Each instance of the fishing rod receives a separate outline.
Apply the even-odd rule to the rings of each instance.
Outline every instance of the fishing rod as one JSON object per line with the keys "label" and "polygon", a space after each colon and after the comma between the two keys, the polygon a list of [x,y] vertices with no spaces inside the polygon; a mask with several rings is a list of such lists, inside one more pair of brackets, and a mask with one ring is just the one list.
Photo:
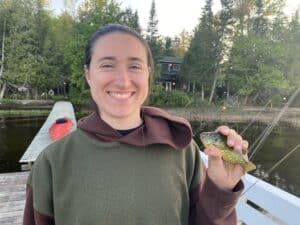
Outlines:
{"label": "fishing rod", "polygon": [[277,115],[272,121],[268,127],[267,127],[265,132],[258,143],[249,157],[250,161],[251,160],[260,148],[265,141],[268,136],[269,136],[271,132],[282,116],[283,114],[293,101],[296,97],[298,94],[300,90],[300,88],[299,86],[296,90],[285,105],[280,111]]}
{"label": "fishing rod", "polygon": [[251,185],[242,193],[241,197],[245,195],[246,193],[247,192],[254,187],[257,183],[265,178],[275,169],[284,161],[294,152],[300,147],[300,144],[299,144],[291,150],[289,150],[289,152],[282,158],[269,169],[262,177],[263,178],[257,178],[257,180]]}
{"label": "fishing rod", "polygon": [[271,100],[269,100],[264,106],[252,119],[240,134],[240,135],[244,135],[243,134],[256,120],[260,115],[267,107],[271,102]]}

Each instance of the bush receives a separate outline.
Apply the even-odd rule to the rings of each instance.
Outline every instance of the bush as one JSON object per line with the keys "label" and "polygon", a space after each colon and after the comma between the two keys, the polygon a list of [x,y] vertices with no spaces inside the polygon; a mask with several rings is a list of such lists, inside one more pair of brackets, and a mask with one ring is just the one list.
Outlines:
{"label": "bush", "polygon": [[179,90],[165,91],[163,87],[160,85],[155,85],[152,90],[149,99],[148,104],[151,105],[166,107],[185,107],[191,100],[191,98],[184,92]]}
{"label": "bush", "polygon": [[86,104],[89,98],[90,94],[90,93],[89,89],[81,91],[76,90],[76,88],[70,88],[69,95],[69,97],[70,101],[74,104]]}
{"label": "bush", "polygon": [[55,101],[67,101],[68,99],[68,97],[67,96],[59,95],[54,95],[48,98],[51,99]]}

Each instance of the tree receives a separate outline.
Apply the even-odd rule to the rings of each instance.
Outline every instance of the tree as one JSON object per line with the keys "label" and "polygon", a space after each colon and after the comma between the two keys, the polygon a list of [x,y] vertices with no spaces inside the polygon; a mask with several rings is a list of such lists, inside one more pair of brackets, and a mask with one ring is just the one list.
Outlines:
{"label": "tree", "polygon": [[[6,18],[4,18],[3,27],[2,36],[1,53],[1,59],[0,76],[0,80],[1,82],[1,78],[3,73],[4,66],[5,52],[5,41],[6,25]],[[6,89],[6,84],[4,81],[2,86],[1,84],[0,87],[0,102],[3,99],[4,93]]]}
{"label": "tree", "polygon": [[255,1],[257,0],[237,0],[234,2],[234,6],[233,15],[236,21],[236,35],[243,35],[247,33],[249,21],[251,14],[254,11],[255,7]]}
{"label": "tree", "polygon": [[293,16],[291,21],[288,26],[289,31],[286,40],[287,40],[286,45],[285,44],[288,53],[287,56],[286,72],[286,76],[288,80],[291,87],[296,87],[300,86],[300,58],[299,54],[300,50],[300,24],[299,13],[299,9],[298,9]]}
{"label": "tree", "polygon": [[177,56],[179,58],[183,59],[184,56],[190,44],[191,35],[187,31],[183,30],[182,30],[177,37],[176,35],[173,41],[173,47],[172,47],[174,51],[175,56]]}
{"label": "tree", "polygon": [[[7,25],[6,60],[4,63],[5,70],[3,75],[7,82],[28,87],[33,85],[30,81],[30,79],[34,80],[36,68],[38,65],[38,61],[40,58],[36,56],[39,52],[39,46],[37,38],[37,34],[35,28],[35,22],[36,2],[32,2],[27,0],[15,1],[17,0],[7,0],[6,2],[7,6],[6,10],[7,20]],[[20,18],[25,18],[22,20],[18,19]]]}
{"label": "tree", "polygon": [[207,0],[199,23],[194,32],[194,36],[192,37],[190,45],[185,55],[183,60],[181,74],[182,79],[188,83],[192,82],[194,87],[198,84],[202,86],[208,86],[213,80],[213,76],[215,73],[216,65],[218,58],[218,36],[216,28],[213,21],[212,4],[212,0]]}
{"label": "tree", "polygon": [[256,99],[268,100],[274,90],[289,90],[289,86],[285,78],[284,74],[286,51],[281,43],[271,41],[266,38],[260,37],[253,33],[246,36],[239,36],[235,38],[231,52],[230,59],[227,65],[227,75],[226,79],[230,84],[233,91],[237,92],[242,96],[246,97],[244,102],[246,103],[249,96],[252,96],[252,101],[256,101]]}
{"label": "tree", "polygon": [[[147,28],[147,32],[146,39],[152,52],[154,63],[155,64],[157,64],[162,55],[162,47],[163,45],[158,32],[158,21],[156,11],[155,1],[153,0],[151,4],[150,14],[148,23]],[[155,72],[156,76],[159,72],[158,70],[156,66]]]}
{"label": "tree", "polygon": [[254,31],[255,34],[259,36],[263,36],[266,35],[268,27],[268,22],[266,18],[265,19],[264,10],[264,1],[262,0],[256,0],[256,10],[254,18],[252,20],[252,25],[251,30]]}
{"label": "tree", "polygon": [[141,28],[139,22],[138,12],[136,10],[133,14],[133,12],[131,8],[126,8],[124,12],[123,13],[121,20],[121,24],[127,25],[128,26],[134,29],[139,33],[141,33]]}
{"label": "tree", "polygon": [[174,52],[172,48],[172,39],[170,37],[166,37],[165,39],[164,52],[163,54],[167,56],[172,56],[174,55],[173,51]]}
{"label": "tree", "polygon": [[76,2],[77,4],[78,0],[63,0],[64,7],[65,9],[64,13],[66,13],[70,15],[74,18],[75,18],[76,12]]}

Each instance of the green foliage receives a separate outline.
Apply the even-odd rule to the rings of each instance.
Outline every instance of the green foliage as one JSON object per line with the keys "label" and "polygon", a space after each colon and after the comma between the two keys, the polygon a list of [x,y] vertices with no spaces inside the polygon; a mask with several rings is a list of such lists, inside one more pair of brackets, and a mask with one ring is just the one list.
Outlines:
{"label": "green foliage", "polygon": [[69,98],[72,103],[77,104],[85,104],[87,101],[90,95],[90,92],[88,88],[83,89],[81,92],[77,92],[79,91],[74,87],[71,87],[70,91],[69,92]]}
{"label": "green foliage", "polygon": [[230,59],[228,63],[226,72],[227,74],[226,81],[230,83],[230,86],[233,92],[238,92],[241,96],[256,95],[265,95],[266,92],[271,93],[271,90],[275,89],[280,90],[290,90],[289,84],[284,75],[285,59],[287,53],[285,47],[280,43],[269,40],[265,37],[248,34],[248,36],[239,36],[235,38],[231,53]]}
{"label": "green foliage", "polygon": [[156,1],[152,0],[151,6],[149,19],[147,27],[147,32],[146,39],[152,52],[153,59],[155,64],[159,62],[157,61],[162,57],[163,51],[163,43],[158,32],[158,21],[156,11],[156,7],[155,2]]}
{"label": "green foliage", "polygon": [[217,30],[213,22],[212,5],[212,0],[207,0],[204,9],[200,22],[196,28],[189,47],[183,59],[181,70],[182,77],[184,82],[194,82],[197,84],[201,84],[205,83],[207,88],[210,88],[213,82],[217,67],[220,58],[219,43]]}
{"label": "green foliage", "polygon": [[[230,87],[229,94],[238,93],[243,98],[256,103],[262,102],[267,99],[273,98],[274,104],[281,104],[281,96],[289,96],[292,91],[300,85],[300,31],[299,10],[293,15],[290,22],[283,13],[284,0],[265,1],[259,0],[239,1],[227,0],[221,1],[222,7],[220,12],[214,16],[212,10],[212,0],[206,0],[199,23],[195,28],[192,36],[184,30],[178,36],[162,38],[158,31],[158,21],[156,12],[155,1],[152,1],[146,36],[153,54],[155,63],[154,80],[159,81],[160,68],[157,62],[163,55],[175,55],[183,59],[180,77],[182,82],[186,84],[194,84],[196,93],[203,86],[206,95],[214,92],[213,88],[214,80],[219,85]],[[130,8],[122,9],[118,0],[83,0],[76,14],[74,10],[75,0],[65,1],[68,8],[58,16],[54,16],[46,8],[45,1],[39,0],[1,0],[0,15],[0,44],[4,30],[4,21],[6,21],[5,33],[4,52],[0,49],[0,56],[4,55],[4,63],[3,78],[0,82],[0,91],[5,81],[13,85],[7,87],[6,97],[23,98],[37,97],[51,89],[55,90],[63,87],[65,81],[69,84],[69,99],[75,103],[84,103],[89,96],[89,89],[85,81],[83,67],[83,58],[87,41],[91,34],[108,23],[118,23],[125,24],[141,32],[137,11],[133,12]],[[202,101],[198,95],[187,96],[186,93],[174,90],[170,92],[164,91],[162,87],[155,86],[150,98],[150,104],[165,106],[204,105],[208,104],[206,100]],[[29,87],[29,92],[22,93],[16,91],[19,86]]]}
{"label": "green foliage", "polygon": [[191,100],[189,96],[184,92],[179,90],[165,91],[163,87],[159,85],[157,85],[153,87],[152,92],[150,95],[149,101],[149,105],[152,105],[164,107],[183,107]]}

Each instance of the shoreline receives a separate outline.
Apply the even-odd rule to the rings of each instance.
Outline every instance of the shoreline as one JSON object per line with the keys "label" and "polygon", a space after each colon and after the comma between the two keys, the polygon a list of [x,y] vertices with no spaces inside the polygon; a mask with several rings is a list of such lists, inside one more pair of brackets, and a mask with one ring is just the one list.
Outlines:
{"label": "shoreline", "polygon": [[[241,122],[248,123],[253,121],[267,124],[272,122],[274,119],[280,112],[282,108],[263,109],[262,107],[257,107],[247,106],[249,107],[233,108],[235,109],[229,108],[223,111],[219,108],[207,108],[203,107],[191,108],[161,108],[170,113],[184,118],[190,121],[207,121],[211,122],[215,121],[228,123],[229,122],[237,123]],[[13,104],[8,104],[0,106],[0,117],[8,117],[47,116],[51,110],[52,106],[52,101],[44,102],[40,105],[34,104],[19,105],[17,106]],[[291,126],[296,127],[300,127],[300,108],[291,107],[286,110],[278,122],[279,123],[285,123]],[[78,107],[78,112],[75,114],[88,114],[89,110],[84,109],[84,107]]]}
{"label": "shoreline", "polygon": [[[188,109],[176,108],[169,109],[164,109],[168,112],[175,115],[183,117],[190,121],[207,121],[230,122],[234,122],[238,123],[241,122],[248,123],[253,121],[267,124],[272,122],[276,116],[280,113],[280,109],[275,109],[264,111],[262,111],[257,108],[247,108],[236,110],[216,111],[212,111],[212,109],[208,110],[204,110],[200,108],[192,108]],[[300,127],[300,108],[288,108],[282,116],[278,122],[279,123],[285,123],[291,126],[296,127]]]}

